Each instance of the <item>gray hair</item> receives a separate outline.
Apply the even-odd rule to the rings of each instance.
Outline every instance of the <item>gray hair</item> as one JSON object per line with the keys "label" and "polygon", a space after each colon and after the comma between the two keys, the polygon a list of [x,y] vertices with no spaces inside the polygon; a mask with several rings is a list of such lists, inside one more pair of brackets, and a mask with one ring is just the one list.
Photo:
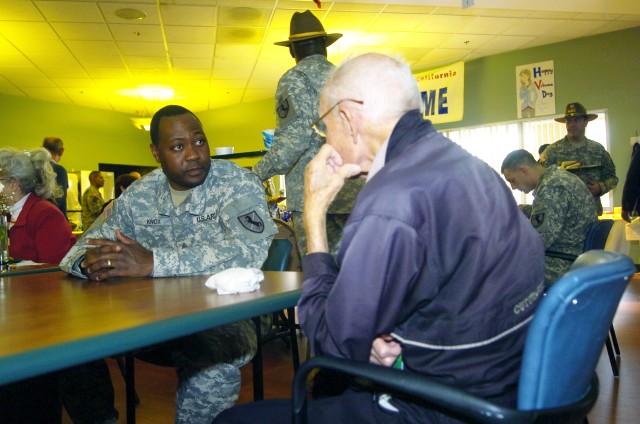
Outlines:
{"label": "gray hair", "polygon": [[333,104],[344,99],[353,99],[363,101],[363,113],[371,123],[380,123],[390,120],[397,120],[410,110],[420,110],[422,105],[421,97],[417,82],[408,65],[398,59],[375,53],[367,53],[348,60],[344,62],[331,73],[323,89],[323,96],[328,104]]}
{"label": "gray hair", "polygon": [[54,199],[62,196],[62,189],[56,182],[56,175],[51,165],[51,154],[44,148],[37,148],[30,151],[20,151],[13,148],[2,148],[0,151],[0,176],[18,181],[21,190],[24,194],[33,192],[37,195],[45,199]]}

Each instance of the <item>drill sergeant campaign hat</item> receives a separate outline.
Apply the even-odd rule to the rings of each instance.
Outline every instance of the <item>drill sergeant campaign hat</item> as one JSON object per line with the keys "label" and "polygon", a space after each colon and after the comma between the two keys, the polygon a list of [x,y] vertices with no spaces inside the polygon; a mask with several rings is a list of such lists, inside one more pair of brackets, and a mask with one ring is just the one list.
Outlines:
{"label": "drill sergeant campaign hat", "polygon": [[596,114],[587,114],[586,108],[581,104],[577,102],[573,102],[575,103],[570,103],[566,106],[565,115],[564,117],[555,118],[555,122],[565,123],[567,117],[572,117],[583,116],[589,121],[596,119],[598,115]]}
{"label": "drill sergeant campaign hat", "polygon": [[276,45],[288,47],[294,42],[306,40],[319,37],[326,37],[326,46],[329,46],[339,39],[344,34],[335,33],[331,34],[327,34],[322,24],[316,16],[311,11],[307,10],[304,12],[295,12],[291,18],[290,27],[290,35],[288,40],[274,43]]}

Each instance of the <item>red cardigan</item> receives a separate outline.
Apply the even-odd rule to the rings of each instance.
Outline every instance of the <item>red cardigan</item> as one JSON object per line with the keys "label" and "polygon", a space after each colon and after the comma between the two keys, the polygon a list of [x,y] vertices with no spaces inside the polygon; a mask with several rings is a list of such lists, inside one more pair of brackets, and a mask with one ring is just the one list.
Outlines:
{"label": "red cardigan", "polygon": [[60,210],[51,203],[32,193],[27,199],[16,221],[9,231],[9,253],[11,257],[18,259],[29,260],[40,263],[58,264],[67,252],[74,244],[76,239],[67,220]]}

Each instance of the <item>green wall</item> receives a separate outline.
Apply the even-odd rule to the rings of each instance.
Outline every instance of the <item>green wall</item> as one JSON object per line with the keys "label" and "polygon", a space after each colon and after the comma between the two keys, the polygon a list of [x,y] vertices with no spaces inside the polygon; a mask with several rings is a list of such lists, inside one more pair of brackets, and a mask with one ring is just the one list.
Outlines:
{"label": "green wall", "polygon": [[98,163],[106,163],[157,166],[149,150],[150,139],[147,132],[135,128],[126,114],[95,109],[28,99],[23,97],[0,95],[0,115],[3,119],[0,128],[0,146],[21,149],[29,149],[41,146],[43,138],[50,135],[61,137],[66,148],[60,163],[69,171],[76,170],[91,170],[98,169]]}

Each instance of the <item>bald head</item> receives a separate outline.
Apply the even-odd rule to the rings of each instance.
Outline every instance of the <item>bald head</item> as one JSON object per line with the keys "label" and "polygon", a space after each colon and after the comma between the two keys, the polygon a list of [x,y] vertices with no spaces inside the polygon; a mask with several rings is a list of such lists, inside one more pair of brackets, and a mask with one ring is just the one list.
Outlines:
{"label": "bald head", "polygon": [[315,125],[324,125],[327,144],[336,150],[344,163],[357,164],[363,173],[368,173],[375,157],[380,148],[389,137],[397,123],[407,112],[421,109],[421,97],[416,81],[407,65],[390,57],[373,53],[369,53],[346,61],[330,75],[323,88],[320,98],[320,114],[322,119]]}
{"label": "bald head", "polygon": [[416,81],[407,65],[396,59],[384,55],[373,53],[368,53],[349,60],[345,62],[332,73],[325,85],[321,96],[326,103],[333,104],[342,99],[357,99],[363,101],[363,111],[369,121],[373,123],[381,123],[391,121],[395,122],[408,111],[421,108],[421,97]]}

